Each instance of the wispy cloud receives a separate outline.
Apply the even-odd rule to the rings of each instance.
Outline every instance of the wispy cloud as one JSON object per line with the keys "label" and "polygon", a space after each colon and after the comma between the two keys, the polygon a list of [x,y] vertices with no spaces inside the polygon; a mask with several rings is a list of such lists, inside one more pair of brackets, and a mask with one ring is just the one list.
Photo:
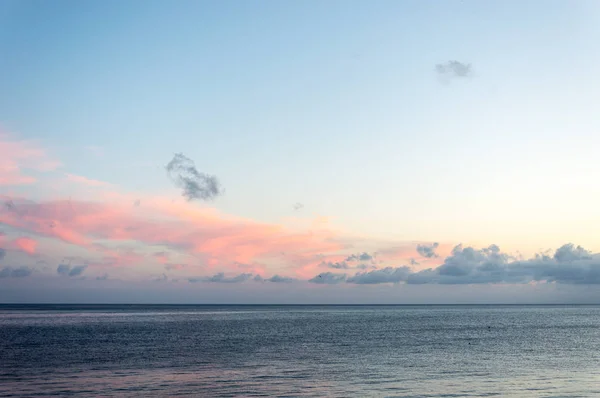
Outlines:
{"label": "wispy cloud", "polygon": [[27,237],[21,237],[14,240],[14,246],[19,250],[26,253],[30,254],[34,254],[36,253],[37,245],[37,241],[31,238]]}
{"label": "wispy cloud", "polygon": [[61,163],[51,158],[37,141],[20,139],[12,135],[0,132],[0,186],[22,185],[36,183],[36,178],[28,174],[26,170],[42,171],[40,172],[55,170]]}
{"label": "wispy cloud", "polygon": [[451,60],[444,63],[436,64],[435,71],[440,75],[446,78],[466,78],[472,76],[472,68],[471,64],[468,64],[454,60]]}
{"label": "wispy cloud", "polygon": [[102,181],[91,179],[86,177],[73,174],[65,173],[65,175],[68,181],[72,183],[75,183],[91,187],[106,187],[112,185],[108,183],[103,181]]}

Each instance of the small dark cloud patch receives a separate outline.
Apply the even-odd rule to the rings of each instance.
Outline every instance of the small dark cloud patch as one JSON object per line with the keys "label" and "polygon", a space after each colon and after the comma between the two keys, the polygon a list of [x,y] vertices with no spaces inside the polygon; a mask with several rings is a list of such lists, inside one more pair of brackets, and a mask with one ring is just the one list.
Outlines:
{"label": "small dark cloud patch", "polygon": [[364,252],[357,254],[353,254],[347,257],[345,261],[349,262],[358,261],[371,261],[374,259],[374,255],[369,254],[369,253]]}
{"label": "small dark cloud patch", "polygon": [[33,271],[31,268],[22,266],[22,267],[15,268],[8,266],[1,269],[0,270],[0,278],[24,278],[30,276]]}
{"label": "small dark cloud patch", "polygon": [[342,261],[343,262],[323,262],[319,265],[334,269],[349,269],[351,268],[347,263]]}
{"label": "small dark cloud patch", "polygon": [[0,260],[2,260],[6,255],[6,250],[2,248],[0,248]]}
{"label": "small dark cloud patch", "polygon": [[72,277],[76,277],[82,275],[87,268],[87,265],[84,265],[72,266],[68,264],[60,264],[57,268],[57,273],[62,276]]}
{"label": "small dark cloud patch", "polygon": [[345,281],[347,276],[346,274],[339,274],[328,272],[322,273],[309,280],[308,282],[318,284],[336,284],[341,283]]}
{"label": "small dark cloud patch", "polygon": [[302,209],[303,207],[304,209],[304,205],[301,203],[298,202],[293,205],[293,209],[297,211]]}
{"label": "small dark cloud patch", "polygon": [[371,269],[375,269],[378,267],[375,265],[363,264],[359,264],[354,268],[362,270]]}
{"label": "small dark cloud patch", "polygon": [[283,283],[288,283],[297,282],[296,278],[281,276],[276,274],[270,278],[263,278],[259,275],[256,275],[253,279],[254,281],[258,282],[262,282]]}
{"label": "small dark cloud patch", "polygon": [[100,275],[102,276],[97,276],[95,279],[99,281],[109,280],[107,279],[109,278],[108,274],[104,273],[106,274]]}
{"label": "small dark cloud patch", "polygon": [[15,205],[13,201],[9,199],[10,200],[6,200],[4,203],[5,208],[9,211],[15,211],[17,210]]}
{"label": "small dark cloud patch", "polygon": [[418,244],[416,249],[419,254],[423,257],[428,258],[434,258],[438,257],[437,253],[434,251],[438,248],[439,244],[439,243],[435,242],[429,245],[425,244]]}
{"label": "small dark cloud patch", "polygon": [[139,207],[141,205],[141,201],[142,200],[138,199],[134,201],[133,206],[135,207]]}
{"label": "small dark cloud patch", "polygon": [[223,283],[239,283],[247,281],[252,278],[253,274],[249,273],[243,273],[236,276],[230,277],[226,277],[224,273],[220,272],[210,277],[200,277],[188,278],[188,281],[192,283],[202,282]]}
{"label": "small dark cloud patch", "polygon": [[388,267],[381,269],[368,272],[360,272],[353,276],[347,279],[347,283],[360,284],[370,284],[393,283],[398,283],[406,280],[411,272],[410,268],[405,266],[400,267]]}
{"label": "small dark cloud patch", "polygon": [[436,64],[435,69],[436,73],[441,76],[445,78],[467,78],[472,76],[472,68],[471,64],[468,64],[454,60],[449,61],[444,63]]}
{"label": "small dark cloud patch", "polygon": [[175,185],[182,189],[182,194],[188,201],[197,200],[211,200],[223,194],[223,190],[216,176],[206,174],[198,171],[193,161],[182,154],[182,152],[174,155],[173,159],[167,164],[166,169],[169,177]]}
{"label": "small dark cloud patch", "polygon": [[410,265],[419,265],[419,262],[417,261],[413,258],[411,258],[410,261]]}

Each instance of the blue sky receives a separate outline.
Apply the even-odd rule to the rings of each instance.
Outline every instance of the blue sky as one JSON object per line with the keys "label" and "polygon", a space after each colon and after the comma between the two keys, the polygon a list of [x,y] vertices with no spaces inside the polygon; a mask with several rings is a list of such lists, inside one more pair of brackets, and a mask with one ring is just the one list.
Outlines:
{"label": "blue sky", "polygon": [[[198,170],[218,176],[227,191],[210,204],[196,204],[230,216],[291,228],[326,217],[330,228],[366,242],[365,247],[403,246],[413,242],[443,242],[448,248],[461,242],[481,247],[494,243],[509,251],[534,252],[572,242],[598,253],[600,247],[595,230],[600,221],[597,159],[600,123],[595,108],[600,92],[596,77],[600,62],[595,46],[600,35],[600,7],[592,1],[373,1],[213,1],[87,1],[4,1],[0,6],[0,129],[24,141],[33,140],[62,165],[44,177],[47,181],[67,173],[109,183],[113,191],[141,197],[180,195],[164,173],[164,167],[177,151],[194,160]],[[472,65],[472,75],[443,82],[434,66],[452,60]],[[61,184],[56,196],[93,198],[97,193],[75,185]],[[47,192],[39,183],[10,188],[10,193],[42,199]],[[292,208],[297,201],[305,206],[297,212]]]}

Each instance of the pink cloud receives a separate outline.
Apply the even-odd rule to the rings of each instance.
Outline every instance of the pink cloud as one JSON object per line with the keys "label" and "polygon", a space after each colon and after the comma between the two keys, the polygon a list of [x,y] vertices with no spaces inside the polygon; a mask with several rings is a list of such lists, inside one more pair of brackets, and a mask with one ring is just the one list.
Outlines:
{"label": "pink cloud", "polygon": [[[335,241],[335,236],[327,233],[293,232],[279,226],[226,216],[220,217],[213,211],[202,211],[194,208],[192,204],[177,204],[166,210],[160,205],[154,206],[150,200],[145,200],[147,212],[133,212],[131,204],[85,202],[73,200],[38,202],[12,197],[13,209],[0,212],[0,222],[20,229],[107,254],[100,263],[105,265],[139,263],[141,258],[130,253],[130,258],[123,258],[123,253],[110,253],[109,249],[101,248],[98,242],[133,242],[144,245],[158,245],[166,247],[173,251],[192,255],[200,260],[204,260],[209,267],[228,267],[235,270],[243,268],[240,264],[250,264],[245,269],[263,273],[265,260],[280,259],[279,252],[294,253],[296,266],[311,262],[315,254],[340,250],[344,247]],[[167,255],[155,256],[158,261],[167,262]]]}
{"label": "pink cloud", "polygon": [[[204,207],[178,199],[108,191],[109,183],[73,174],[66,174],[66,179],[58,179],[58,183],[74,183],[97,188],[94,192],[94,201],[77,200],[30,200],[24,197],[0,196],[1,201],[12,203],[0,209],[0,222],[24,232],[53,239],[85,249],[91,254],[85,264],[94,267],[133,267],[148,264],[170,266],[172,270],[204,267],[206,271],[257,273],[266,276],[270,273],[287,273],[306,278],[321,270],[323,261],[342,261],[349,253],[348,236],[332,227],[330,218],[322,216],[310,219],[290,217],[288,226],[266,223],[221,213],[217,209]],[[49,171],[58,166],[36,142],[15,139],[7,135],[0,135],[0,184],[32,183],[36,180],[23,170]],[[395,261],[405,257],[415,256],[413,247],[404,246],[380,251],[383,261]],[[32,254],[37,250],[36,242],[28,238],[22,238],[14,243],[20,250]],[[122,247],[136,247],[135,250]]]}
{"label": "pink cloud", "polygon": [[66,176],[68,181],[71,182],[80,184],[92,187],[104,187],[112,185],[106,182],[87,178],[82,176],[66,173],[65,174]]}
{"label": "pink cloud", "polygon": [[31,254],[35,254],[37,246],[37,241],[27,237],[21,237],[14,240],[13,243],[16,248],[26,253]]}
{"label": "pink cloud", "polygon": [[50,171],[56,169],[60,163],[52,159],[40,146],[36,141],[30,140],[20,140],[8,134],[0,132],[0,186],[31,184],[35,182],[35,178],[26,174],[25,170],[46,171]]}

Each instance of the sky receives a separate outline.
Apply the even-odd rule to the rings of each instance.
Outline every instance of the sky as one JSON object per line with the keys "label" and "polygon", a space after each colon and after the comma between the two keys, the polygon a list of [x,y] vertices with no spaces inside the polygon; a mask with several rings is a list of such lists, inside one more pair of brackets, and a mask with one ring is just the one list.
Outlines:
{"label": "sky", "polygon": [[600,117],[595,106],[600,100],[600,55],[595,47],[600,35],[600,7],[596,1],[360,1],[350,0],[312,1],[53,1],[4,0],[0,8],[0,302],[303,303],[383,303],[600,302],[600,163]]}

